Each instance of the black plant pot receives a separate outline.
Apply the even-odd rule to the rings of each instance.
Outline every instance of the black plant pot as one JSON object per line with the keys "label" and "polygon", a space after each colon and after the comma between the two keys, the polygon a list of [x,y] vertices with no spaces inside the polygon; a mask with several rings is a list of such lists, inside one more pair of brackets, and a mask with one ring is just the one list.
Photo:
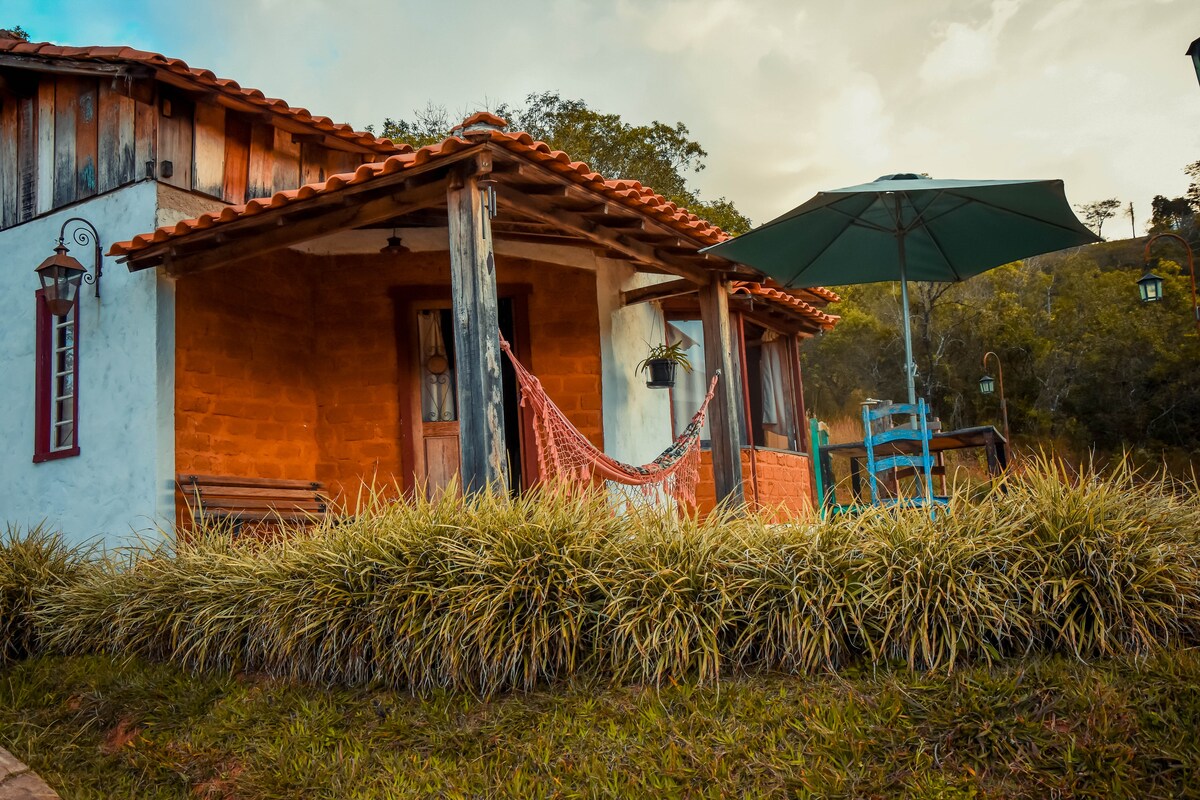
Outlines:
{"label": "black plant pot", "polygon": [[652,359],[647,362],[649,377],[646,386],[654,388],[669,388],[674,387],[677,362],[666,359]]}

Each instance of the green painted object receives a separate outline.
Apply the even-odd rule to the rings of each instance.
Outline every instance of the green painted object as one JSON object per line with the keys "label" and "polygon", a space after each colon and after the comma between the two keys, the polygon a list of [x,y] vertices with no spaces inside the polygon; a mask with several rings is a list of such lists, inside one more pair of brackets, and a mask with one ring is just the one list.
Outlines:
{"label": "green painted object", "polygon": [[909,403],[916,403],[906,281],[959,281],[1020,258],[1101,241],[1074,216],[1060,180],[936,180],[907,173],[884,176],[874,182],[820,193],[802,205],[744,235],[713,246],[704,250],[754,268],[790,288],[892,281],[901,282]]}

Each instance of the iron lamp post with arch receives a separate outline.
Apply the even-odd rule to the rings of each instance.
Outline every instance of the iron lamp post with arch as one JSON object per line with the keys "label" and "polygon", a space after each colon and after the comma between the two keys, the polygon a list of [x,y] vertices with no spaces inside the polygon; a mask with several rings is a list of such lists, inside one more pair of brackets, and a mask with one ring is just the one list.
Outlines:
{"label": "iron lamp post with arch", "polygon": [[1154,242],[1164,238],[1176,240],[1182,245],[1187,255],[1188,270],[1191,281],[1192,307],[1193,320],[1200,334],[1200,305],[1197,301],[1196,278],[1193,250],[1185,238],[1173,233],[1160,233],[1149,237],[1144,247],[1143,276],[1137,281],[1142,302],[1147,303],[1161,301],[1164,294],[1162,278],[1151,271],[1151,247]]}
{"label": "iron lamp post with arch", "polygon": [[983,355],[982,364],[986,374],[979,380],[979,386],[981,394],[990,395],[994,393],[997,387],[997,380],[986,373],[989,357],[994,358],[998,380],[999,396],[1003,430],[1003,434],[1010,454],[1014,452],[1010,434],[1006,401],[1004,390],[1002,365],[998,356],[994,351],[988,351]]}

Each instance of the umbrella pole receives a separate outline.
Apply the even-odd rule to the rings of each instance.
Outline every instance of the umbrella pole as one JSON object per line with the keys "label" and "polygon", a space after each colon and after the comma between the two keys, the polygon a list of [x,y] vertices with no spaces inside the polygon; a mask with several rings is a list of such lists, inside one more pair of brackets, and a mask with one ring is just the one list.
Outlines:
{"label": "umbrella pole", "polygon": [[915,405],[916,401],[914,372],[915,368],[913,357],[912,338],[906,268],[906,259],[904,241],[904,235],[900,233],[897,237],[899,252],[899,272],[901,292],[902,314],[905,351],[905,369],[907,385],[908,403]]}

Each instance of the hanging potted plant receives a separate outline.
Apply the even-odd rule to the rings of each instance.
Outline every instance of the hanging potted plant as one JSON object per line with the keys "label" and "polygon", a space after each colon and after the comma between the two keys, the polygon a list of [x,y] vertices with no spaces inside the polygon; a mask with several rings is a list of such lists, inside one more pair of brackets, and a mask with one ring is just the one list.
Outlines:
{"label": "hanging potted plant", "polygon": [[669,388],[674,386],[677,366],[682,366],[685,372],[691,372],[692,368],[689,360],[683,350],[683,342],[677,342],[673,344],[660,344],[651,347],[648,356],[637,365],[637,371],[648,373],[647,386],[653,388]]}

